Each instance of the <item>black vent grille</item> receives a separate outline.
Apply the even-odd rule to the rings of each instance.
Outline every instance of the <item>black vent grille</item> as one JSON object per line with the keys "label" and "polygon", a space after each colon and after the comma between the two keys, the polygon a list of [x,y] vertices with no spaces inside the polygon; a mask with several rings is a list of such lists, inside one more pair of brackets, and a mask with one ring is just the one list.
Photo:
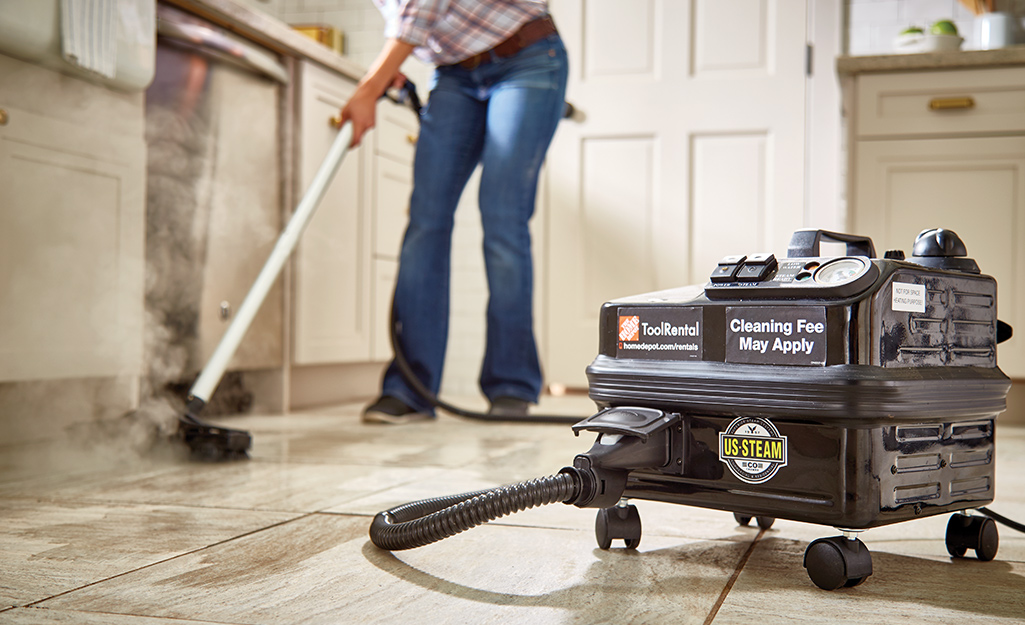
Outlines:
{"label": "black vent grille", "polygon": [[[879,341],[879,364],[884,367],[955,366],[996,367],[996,283],[989,277],[914,274],[898,274],[876,295],[877,326]],[[926,286],[924,310],[910,312],[893,310],[892,291],[894,282]]]}
{"label": "black vent grille", "polygon": [[888,509],[908,504],[945,505],[960,501],[991,500],[993,496],[994,459],[994,420],[982,420],[971,422],[939,423],[899,426],[884,429],[876,454],[880,462],[878,469],[881,485],[881,508]]}

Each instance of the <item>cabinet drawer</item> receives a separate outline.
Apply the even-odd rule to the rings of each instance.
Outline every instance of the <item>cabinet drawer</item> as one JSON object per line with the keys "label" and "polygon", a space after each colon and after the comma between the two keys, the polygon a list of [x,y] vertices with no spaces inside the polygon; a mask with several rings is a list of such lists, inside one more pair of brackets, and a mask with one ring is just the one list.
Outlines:
{"label": "cabinet drawer", "polygon": [[998,134],[1025,132],[1025,67],[999,69],[904,73],[869,75],[859,78],[857,102],[857,135],[862,138],[888,136]]}

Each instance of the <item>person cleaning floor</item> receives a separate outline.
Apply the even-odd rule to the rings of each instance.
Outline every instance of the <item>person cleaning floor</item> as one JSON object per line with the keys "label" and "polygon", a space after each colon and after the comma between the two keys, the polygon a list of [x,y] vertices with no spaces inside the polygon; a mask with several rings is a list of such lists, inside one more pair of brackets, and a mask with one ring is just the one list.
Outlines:
{"label": "person cleaning floor", "polygon": [[[352,120],[355,146],[375,122],[376,102],[387,89],[405,82],[399,67],[411,55],[436,66],[417,142],[408,226],[402,244],[394,302],[402,349],[417,378],[436,396],[441,382],[449,324],[449,292],[452,232],[457,204],[471,173],[481,164],[479,204],[484,235],[483,248],[489,292],[485,353],[478,384],[490,403],[489,415],[517,417],[526,415],[539,396],[543,382],[532,323],[533,275],[529,223],[534,211],[539,171],[563,111],[568,69],[567,54],[544,0],[374,0],[386,18],[385,45],[341,113],[343,122]],[[434,417],[434,407],[409,386],[393,360],[384,374],[380,396],[363,410],[363,422],[398,424]]]}

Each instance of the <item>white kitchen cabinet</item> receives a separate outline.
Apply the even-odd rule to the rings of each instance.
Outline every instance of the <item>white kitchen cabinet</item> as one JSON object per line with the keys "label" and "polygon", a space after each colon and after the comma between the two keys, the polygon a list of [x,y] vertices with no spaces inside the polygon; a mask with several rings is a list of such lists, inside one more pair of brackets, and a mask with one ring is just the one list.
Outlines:
{"label": "white kitchen cabinet", "polygon": [[924,228],[945,227],[958,233],[983,271],[998,280],[998,316],[1016,328],[1015,337],[1000,346],[997,359],[1002,370],[1013,378],[1025,378],[1025,210],[1025,67],[987,70],[863,75],[855,80],[850,219],[853,232],[872,236],[878,250],[903,249],[909,257],[915,236]]}
{"label": "white kitchen cabinet", "polygon": [[[366,361],[370,359],[371,337],[371,229],[365,200],[363,147],[348,152],[310,222],[296,251],[294,295],[294,340],[293,363],[301,365]],[[306,190],[338,132],[329,124],[355,89],[355,82],[307,61],[300,64],[297,180],[300,194]]]}
{"label": "white kitchen cabinet", "polygon": [[141,372],[144,262],[145,153],[142,93],[119,93],[0,54],[0,322],[0,381],[137,375]]}
{"label": "white kitchen cabinet", "polygon": [[[412,158],[418,126],[415,115],[407,108],[383,99],[378,106],[377,125],[363,140],[360,148],[349,152],[310,223],[296,252],[294,364],[301,365],[378,361],[390,358],[387,324],[401,238],[404,231],[412,182]],[[301,68],[298,177],[303,190],[312,178],[337,133],[329,124],[356,87],[354,82],[309,62]]]}

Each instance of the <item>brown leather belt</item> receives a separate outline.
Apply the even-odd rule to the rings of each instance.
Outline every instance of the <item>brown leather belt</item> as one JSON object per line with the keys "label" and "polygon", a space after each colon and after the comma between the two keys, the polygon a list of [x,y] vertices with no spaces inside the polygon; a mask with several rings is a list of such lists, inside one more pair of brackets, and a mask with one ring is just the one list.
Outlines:
{"label": "brown leather belt", "polygon": [[511,57],[523,49],[557,32],[555,25],[550,15],[545,15],[524,24],[519,30],[507,39],[490,49],[454,64],[468,70],[471,70],[492,60],[492,55],[501,58]]}

